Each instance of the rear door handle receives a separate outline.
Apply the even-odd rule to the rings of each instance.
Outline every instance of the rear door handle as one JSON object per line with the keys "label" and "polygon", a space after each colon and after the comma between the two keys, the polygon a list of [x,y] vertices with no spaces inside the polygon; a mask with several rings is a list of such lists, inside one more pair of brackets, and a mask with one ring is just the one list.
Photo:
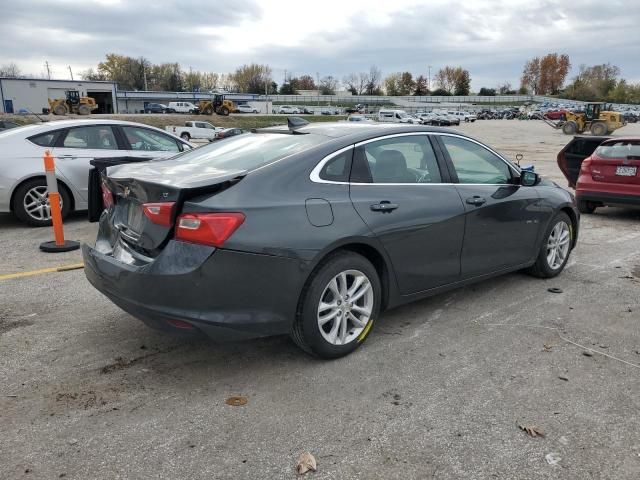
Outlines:
{"label": "rear door handle", "polygon": [[381,201],[380,203],[371,205],[370,208],[373,211],[386,212],[390,212],[398,208],[400,206],[399,205],[392,203],[388,201]]}
{"label": "rear door handle", "polygon": [[74,155],[60,155],[59,158],[64,159],[73,159],[78,158]]}
{"label": "rear door handle", "polygon": [[466,203],[469,204],[477,206],[484,205],[482,204],[486,203],[486,199],[482,197],[478,196],[474,196],[466,199]]}

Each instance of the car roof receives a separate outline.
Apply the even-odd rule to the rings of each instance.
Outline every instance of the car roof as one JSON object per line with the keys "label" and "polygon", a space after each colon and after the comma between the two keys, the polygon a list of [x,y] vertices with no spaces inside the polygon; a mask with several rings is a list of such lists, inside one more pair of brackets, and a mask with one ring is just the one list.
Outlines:
{"label": "car roof", "polygon": [[[364,139],[376,136],[382,134],[384,135],[398,133],[425,132],[440,132],[459,133],[452,130],[420,125],[384,123],[346,122],[314,122],[296,129],[296,132],[315,134],[333,138],[337,138],[349,136],[355,136],[354,141],[359,141],[360,136]],[[287,133],[288,129],[286,125],[277,126],[260,129],[261,133],[270,131],[282,133]]]}
{"label": "car roof", "polygon": [[12,134],[17,135],[31,135],[44,132],[66,128],[88,125],[124,125],[140,127],[140,126],[147,127],[158,130],[157,128],[149,125],[133,122],[119,120],[97,119],[89,119],[56,120],[25,125],[12,130]]}

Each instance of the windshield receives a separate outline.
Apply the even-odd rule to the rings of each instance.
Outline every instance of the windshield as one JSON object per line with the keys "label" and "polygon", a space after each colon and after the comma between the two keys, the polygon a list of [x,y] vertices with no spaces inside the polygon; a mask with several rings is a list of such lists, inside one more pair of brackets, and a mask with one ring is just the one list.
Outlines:
{"label": "windshield", "polygon": [[624,158],[635,157],[640,158],[640,141],[620,140],[621,141],[609,142],[598,147],[595,152],[598,157],[605,158]]}
{"label": "windshield", "polygon": [[249,171],[312,147],[328,140],[327,137],[315,134],[300,134],[296,135],[272,133],[253,133],[231,137],[193,150],[182,153],[168,160],[155,160],[159,162],[165,162],[198,164],[205,168],[214,168],[220,170],[244,170]]}

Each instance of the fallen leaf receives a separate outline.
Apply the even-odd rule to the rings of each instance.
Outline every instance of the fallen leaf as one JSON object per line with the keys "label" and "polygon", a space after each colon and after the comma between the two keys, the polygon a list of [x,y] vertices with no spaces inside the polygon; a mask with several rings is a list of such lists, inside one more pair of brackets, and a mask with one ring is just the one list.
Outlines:
{"label": "fallen leaf", "polygon": [[242,396],[233,396],[228,398],[227,398],[225,402],[227,405],[234,406],[242,406],[247,404],[247,398]]}
{"label": "fallen leaf", "polygon": [[310,471],[317,471],[317,466],[316,461],[313,455],[309,452],[305,452],[300,455],[296,468],[297,475],[303,475]]}
{"label": "fallen leaf", "polygon": [[544,431],[540,428],[536,426],[532,425],[517,425],[520,429],[528,434],[532,437],[538,437],[536,436],[544,437],[545,435]]}
{"label": "fallen leaf", "polygon": [[553,345],[544,344],[543,347],[545,349],[543,350],[548,352],[552,350],[553,346]]}
{"label": "fallen leaf", "polygon": [[593,357],[593,354],[592,353],[588,351],[584,351],[582,354],[587,357]]}
{"label": "fallen leaf", "polygon": [[569,378],[564,376],[558,376],[559,379],[565,381],[569,381]]}

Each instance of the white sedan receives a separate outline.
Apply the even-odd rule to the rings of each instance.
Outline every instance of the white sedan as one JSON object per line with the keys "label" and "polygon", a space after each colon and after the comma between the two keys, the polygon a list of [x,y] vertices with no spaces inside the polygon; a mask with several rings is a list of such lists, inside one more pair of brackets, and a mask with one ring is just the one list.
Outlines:
{"label": "white sedan", "polygon": [[282,114],[299,114],[300,110],[296,107],[284,105],[280,106],[277,112],[277,113]]}
{"label": "white sedan", "polygon": [[54,157],[62,207],[63,217],[75,210],[86,210],[88,205],[88,175],[91,168],[90,159],[116,157],[161,158],[171,157],[194,146],[190,143],[157,128],[137,123],[112,120],[61,120],[18,127],[0,133],[0,212],[12,212],[22,221],[33,226],[51,225],[51,220],[47,188],[44,173],[43,155],[48,149]]}
{"label": "white sedan", "polygon": [[256,114],[258,113],[257,109],[247,104],[243,104],[241,105],[237,105],[236,110],[237,113],[251,113]]}

